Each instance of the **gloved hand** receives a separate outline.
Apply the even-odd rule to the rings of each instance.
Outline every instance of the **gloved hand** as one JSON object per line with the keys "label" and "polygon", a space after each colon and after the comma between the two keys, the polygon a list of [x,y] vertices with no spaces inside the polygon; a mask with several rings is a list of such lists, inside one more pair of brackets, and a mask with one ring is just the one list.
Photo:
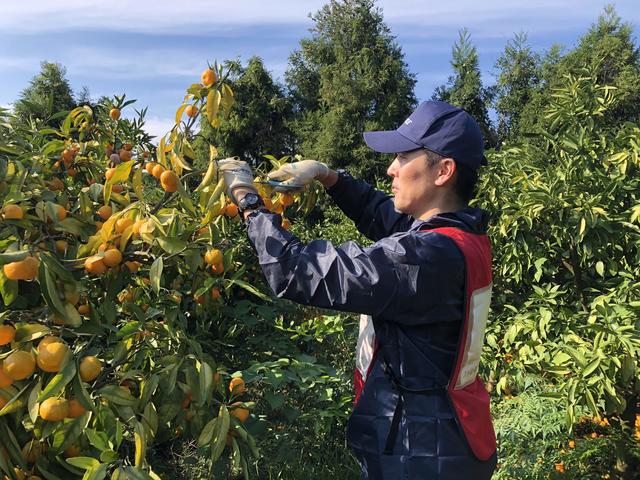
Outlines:
{"label": "gloved hand", "polygon": [[269,179],[283,182],[281,186],[276,187],[276,191],[283,191],[287,190],[287,185],[302,185],[306,186],[315,180],[322,180],[328,175],[330,170],[328,166],[321,162],[313,160],[304,160],[285,164],[277,170],[268,174]]}
{"label": "gloved hand", "polygon": [[233,202],[237,204],[235,193],[239,188],[246,192],[250,191],[257,194],[258,192],[253,183],[254,177],[251,169],[247,162],[242,161],[237,157],[231,157],[218,161],[218,169],[223,174],[225,185],[225,193],[230,197]]}

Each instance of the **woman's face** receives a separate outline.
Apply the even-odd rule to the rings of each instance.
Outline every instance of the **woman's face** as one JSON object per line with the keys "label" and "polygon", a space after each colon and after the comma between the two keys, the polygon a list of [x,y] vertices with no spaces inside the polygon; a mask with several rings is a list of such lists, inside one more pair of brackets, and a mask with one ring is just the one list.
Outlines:
{"label": "woman's face", "polygon": [[427,155],[424,149],[418,149],[408,152],[398,153],[387,170],[387,174],[392,177],[392,191],[395,207],[399,211],[418,218],[427,210],[432,201],[435,191],[433,167],[429,169]]}

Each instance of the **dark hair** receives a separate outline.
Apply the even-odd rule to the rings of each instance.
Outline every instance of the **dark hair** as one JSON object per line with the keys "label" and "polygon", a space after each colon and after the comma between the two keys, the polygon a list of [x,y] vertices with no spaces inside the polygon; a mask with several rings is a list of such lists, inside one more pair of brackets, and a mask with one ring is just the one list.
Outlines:
{"label": "dark hair", "polygon": [[[478,172],[460,163],[456,162],[456,177],[454,187],[454,191],[459,198],[467,204],[474,198],[476,191],[476,186],[478,178]],[[446,157],[427,149],[424,149],[427,156],[427,164],[429,168],[433,167]]]}

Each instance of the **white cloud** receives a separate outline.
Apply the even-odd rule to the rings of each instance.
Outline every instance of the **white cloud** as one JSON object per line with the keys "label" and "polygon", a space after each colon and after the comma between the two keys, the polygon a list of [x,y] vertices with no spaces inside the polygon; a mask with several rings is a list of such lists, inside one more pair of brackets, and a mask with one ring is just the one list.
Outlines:
{"label": "white cloud", "polygon": [[[45,2],[38,0],[8,1],[4,0],[0,20],[0,29],[6,33],[17,32],[43,33],[49,31],[83,30],[122,31],[152,33],[185,34],[214,33],[219,35],[236,30],[238,26],[281,24],[310,25],[308,14],[316,11],[327,1],[319,0],[279,0],[266,3],[262,0],[213,1],[205,0],[160,1],[156,0],[60,0],[56,2]],[[493,0],[489,2],[474,0],[460,0],[445,2],[430,0],[381,0],[376,4],[383,9],[385,19],[392,25],[412,25],[425,36],[431,35],[434,30],[444,31],[467,26],[478,30],[477,35],[495,35],[535,25],[537,29],[547,29],[582,24],[593,19],[594,12],[601,12],[607,0],[538,0],[531,2],[515,2],[511,0]],[[636,0],[619,0],[615,6],[626,21],[640,21],[640,13]]]}
{"label": "white cloud", "polygon": [[164,118],[156,116],[150,116],[145,118],[145,123],[144,130],[151,135],[155,136],[154,143],[157,143],[161,137],[168,133],[173,127],[175,124],[175,120],[171,118]]}

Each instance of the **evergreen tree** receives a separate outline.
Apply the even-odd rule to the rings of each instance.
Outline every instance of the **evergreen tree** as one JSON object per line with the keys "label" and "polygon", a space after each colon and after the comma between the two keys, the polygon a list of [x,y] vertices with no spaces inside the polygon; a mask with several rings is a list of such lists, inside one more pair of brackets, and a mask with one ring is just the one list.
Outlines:
{"label": "evergreen tree", "polygon": [[262,156],[269,153],[278,157],[292,153],[292,135],[286,124],[292,113],[291,105],[284,93],[282,87],[275,82],[259,57],[252,57],[244,68],[239,61],[227,62],[232,71],[231,84],[236,102],[228,118],[216,129],[212,129],[206,118],[202,118],[200,135],[196,145],[200,158],[209,159],[209,144],[215,145],[222,157],[237,155],[256,165],[265,160]]}
{"label": "evergreen tree", "polygon": [[451,64],[455,73],[448,80],[447,84],[437,88],[433,96],[434,100],[441,100],[463,108],[477,121],[482,131],[485,141],[485,147],[490,148],[496,146],[496,136],[493,130],[488,114],[488,106],[491,101],[491,93],[489,89],[483,87],[481,77],[478,60],[477,50],[471,42],[470,35],[466,29],[462,29],[459,33],[459,38],[452,48],[452,57]]}
{"label": "evergreen tree", "polygon": [[300,48],[291,55],[286,78],[295,111],[295,119],[292,126],[298,140],[297,150],[305,156],[324,161],[335,167],[349,167],[355,174],[371,181],[386,171],[389,159],[373,152],[365,145],[362,133],[368,130],[395,129],[413,109],[416,102],[414,94],[415,76],[409,72],[402,52],[383,20],[382,13],[373,0],[332,0],[311,17],[314,23],[310,38],[300,41]]}
{"label": "evergreen tree", "polygon": [[527,44],[527,34],[520,33],[507,43],[503,53],[497,61],[496,66],[499,70],[498,78],[495,88],[495,107],[498,117],[497,133],[501,142],[517,136],[519,132],[519,124],[520,116],[524,108],[530,100],[539,82],[540,59],[538,54],[534,53]]}
{"label": "evergreen tree", "polygon": [[36,118],[45,119],[58,112],[70,110],[75,107],[73,93],[66,77],[66,68],[60,64],[43,61],[41,64],[41,72],[32,79],[29,86],[22,92],[19,98],[14,104],[14,112],[19,119],[27,119],[31,116]]}

